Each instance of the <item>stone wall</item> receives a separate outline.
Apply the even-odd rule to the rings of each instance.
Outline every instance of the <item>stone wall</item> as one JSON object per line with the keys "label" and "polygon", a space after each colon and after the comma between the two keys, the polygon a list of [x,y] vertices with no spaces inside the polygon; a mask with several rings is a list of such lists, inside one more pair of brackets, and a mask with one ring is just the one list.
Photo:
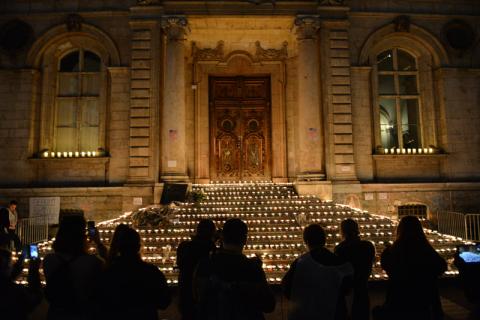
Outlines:
{"label": "stone wall", "polygon": [[[115,218],[128,211],[154,203],[152,187],[111,187],[107,188],[97,187],[76,188],[44,188],[0,189],[0,206],[6,206],[10,200],[14,199],[18,201],[18,212],[21,217],[28,217],[29,209],[29,197],[60,197],[60,209],[80,209],[84,211],[87,220],[101,221]],[[134,198],[142,198],[142,205],[134,205]]]}

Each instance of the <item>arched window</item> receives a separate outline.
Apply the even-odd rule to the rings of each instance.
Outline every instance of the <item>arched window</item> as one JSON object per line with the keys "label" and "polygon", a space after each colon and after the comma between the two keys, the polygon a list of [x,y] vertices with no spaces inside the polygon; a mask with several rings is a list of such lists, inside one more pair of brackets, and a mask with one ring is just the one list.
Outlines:
{"label": "arched window", "polygon": [[398,148],[407,148],[414,149],[422,147],[421,136],[420,106],[417,62],[416,58],[404,50],[396,48],[392,48],[379,53],[376,57],[376,93],[377,109],[375,122],[379,128],[381,147],[385,149]]}
{"label": "arched window", "polygon": [[102,146],[100,135],[101,91],[102,86],[101,81],[102,63],[100,57],[96,54],[87,50],[80,49],[68,53],[61,58],[58,64],[56,100],[55,129],[54,149],[58,152],[70,152],[95,151]]}

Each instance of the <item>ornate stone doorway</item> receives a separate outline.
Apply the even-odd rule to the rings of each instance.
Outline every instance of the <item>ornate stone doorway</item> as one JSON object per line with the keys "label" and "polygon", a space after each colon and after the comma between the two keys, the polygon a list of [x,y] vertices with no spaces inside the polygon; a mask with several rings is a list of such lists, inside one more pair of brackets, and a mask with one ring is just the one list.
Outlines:
{"label": "ornate stone doorway", "polygon": [[227,77],[209,77],[209,86],[210,140],[211,155],[210,167],[213,180],[235,181],[242,180],[262,180],[271,179],[270,161],[271,157],[270,138],[270,77],[262,76],[251,77],[243,76]]}

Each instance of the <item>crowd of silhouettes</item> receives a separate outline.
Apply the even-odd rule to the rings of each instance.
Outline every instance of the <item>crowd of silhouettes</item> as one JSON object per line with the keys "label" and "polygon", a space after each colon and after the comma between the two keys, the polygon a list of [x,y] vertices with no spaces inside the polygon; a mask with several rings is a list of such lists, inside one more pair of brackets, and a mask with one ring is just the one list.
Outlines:
{"label": "crowd of silhouettes", "polygon": [[[23,254],[14,264],[8,247],[12,237],[0,233],[0,315],[2,319],[25,319],[44,296],[48,302],[48,320],[131,319],[157,320],[159,311],[167,308],[171,302],[172,293],[162,272],[155,266],[142,260],[140,234],[125,224],[117,225],[108,250],[102,243],[98,231],[87,235],[85,219],[81,216],[70,216],[62,218],[53,247],[53,252],[44,258],[43,266],[46,282],[45,290],[40,289],[39,260],[30,260],[27,286],[17,285],[15,280],[23,268]],[[261,320],[276,307],[275,295],[268,283],[259,257],[248,258],[243,252],[248,236],[248,227],[242,220],[235,218],[226,221],[220,233],[210,219],[201,220],[192,239],[181,243],[177,250],[177,263],[179,271],[179,309],[182,320]],[[333,252],[326,248],[326,233],[320,224],[310,224],[303,230],[303,239],[308,250],[293,262],[281,282],[283,296],[288,300],[288,320],[328,320],[370,320],[370,305],[368,295],[368,283],[375,257],[375,249],[371,242],[361,239],[358,224],[353,219],[345,219],[340,226],[343,241],[336,246]],[[443,315],[437,283],[438,277],[448,268],[446,263],[430,244],[417,217],[403,217],[398,226],[396,240],[381,253],[381,266],[389,275],[385,302],[373,309],[373,319],[440,320]],[[347,295],[352,295],[351,306],[347,305]],[[95,244],[95,254],[87,249]]]}

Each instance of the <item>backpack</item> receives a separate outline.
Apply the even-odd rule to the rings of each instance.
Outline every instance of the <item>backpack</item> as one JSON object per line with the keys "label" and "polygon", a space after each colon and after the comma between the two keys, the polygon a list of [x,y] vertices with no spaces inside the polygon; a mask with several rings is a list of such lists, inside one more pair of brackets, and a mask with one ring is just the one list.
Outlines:
{"label": "backpack", "polygon": [[200,315],[198,319],[205,320],[251,320],[256,317],[250,316],[250,308],[243,303],[239,288],[239,284],[234,281],[226,281],[220,278],[213,270],[213,264],[212,257],[214,254],[210,257],[209,262],[210,272],[206,286],[204,289],[204,295],[201,299],[199,307]]}
{"label": "backpack", "polygon": [[242,308],[241,298],[238,292],[238,285],[234,282],[228,282],[221,279],[213,273],[209,278],[207,288],[208,303],[207,314],[207,320],[248,320],[252,319],[248,315],[244,306]]}
{"label": "backpack", "polygon": [[45,287],[45,296],[49,303],[50,307],[76,312],[81,309],[77,302],[71,269],[71,265],[75,258],[70,260],[65,259],[58,255],[56,257],[60,260],[61,264],[50,278]]}

